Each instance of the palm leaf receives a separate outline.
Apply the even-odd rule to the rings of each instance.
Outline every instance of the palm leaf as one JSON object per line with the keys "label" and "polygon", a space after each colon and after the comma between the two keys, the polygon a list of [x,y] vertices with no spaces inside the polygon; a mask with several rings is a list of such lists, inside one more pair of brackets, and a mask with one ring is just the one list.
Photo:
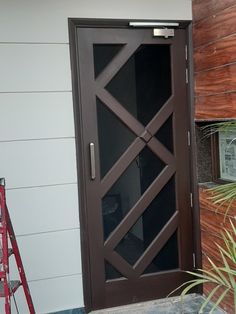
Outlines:
{"label": "palm leaf", "polygon": [[198,271],[203,272],[203,274],[199,273],[187,271],[187,273],[198,278],[205,279],[209,280],[210,282],[218,284],[223,285],[225,286],[225,282],[221,279],[222,278],[213,273],[209,272],[207,273],[209,274],[204,274],[204,273],[208,272],[202,269],[198,269]]}
{"label": "palm leaf", "polygon": [[204,273],[205,273],[209,276],[216,280],[217,280],[218,283],[224,285],[225,287],[225,282],[221,279],[222,278],[216,275],[216,274],[211,271],[203,270],[204,269],[200,270]]}
{"label": "palm leaf", "polygon": [[207,282],[211,282],[209,280],[203,279],[198,279],[194,280],[194,282],[190,284],[182,291],[181,296],[185,296],[193,287],[194,289],[194,287]]}
{"label": "palm leaf", "polygon": [[209,314],[212,314],[213,312],[218,306],[225,297],[229,291],[229,287],[228,289],[225,289],[225,290],[214,304]]}
{"label": "palm leaf", "polygon": [[235,280],[233,275],[232,277],[232,274],[230,272],[230,268],[228,263],[223,253],[220,251],[221,256],[224,264],[225,266],[226,272],[229,278],[231,285],[232,288],[234,288],[235,284]]}
{"label": "palm leaf", "polygon": [[200,129],[202,130],[204,135],[203,137],[208,137],[214,134],[222,131],[226,132],[230,132],[235,131],[236,127],[236,120],[232,120],[228,121],[225,121],[221,122],[213,123],[209,125],[204,126]]}
{"label": "palm leaf", "polygon": [[206,283],[212,283],[214,287],[205,300],[201,306],[199,314],[200,314],[213,298],[220,289],[223,291],[217,299],[210,312],[210,313],[214,313],[213,312],[225,297],[229,291],[232,291],[234,295],[234,302],[235,314],[236,312],[236,271],[235,267],[231,268],[228,261],[232,260],[235,264],[236,258],[236,227],[230,218],[230,223],[232,227],[232,232],[229,232],[226,228],[222,233],[223,240],[226,247],[223,247],[217,243],[215,243],[217,247],[220,254],[223,265],[223,267],[217,266],[208,256],[207,258],[211,266],[211,270],[197,269],[196,272],[190,271],[185,272],[196,278],[184,283],[173,291],[170,295],[181,288],[183,289],[181,295],[181,299],[192,289],[197,286]]}
{"label": "palm leaf", "polygon": [[229,259],[235,263],[236,263],[236,243],[235,243],[233,238],[231,234],[226,230],[225,229],[225,233],[229,234],[228,235],[228,239],[226,236],[223,236],[223,240],[225,244],[226,248],[226,251],[223,247],[216,243],[216,245],[223,254],[229,258]]}
{"label": "palm leaf", "polygon": [[228,274],[233,274],[231,275],[236,276],[236,270],[231,269],[229,270],[223,267],[222,267],[218,269],[220,269],[220,270]]}
{"label": "palm leaf", "polygon": [[208,256],[207,258],[211,265],[213,269],[219,276],[224,282],[225,286],[230,287],[230,283],[224,275],[220,270]]}
{"label": "palm leaf", "polygon": [[202,305],[199,311],[199,313],[202,313],[204,309],[209,303],[212,299],[215,294],[221,286],[219,285],[217,285],[211,292],[206,299]]}
{"label": "palm leaf", "polygon": [[179,290],[183,287],[188,285],[196,281],[196,279],[192,279],[194,280],[190,280],[186,282],[185,282],[172,291],[166,296],[169,297]]}

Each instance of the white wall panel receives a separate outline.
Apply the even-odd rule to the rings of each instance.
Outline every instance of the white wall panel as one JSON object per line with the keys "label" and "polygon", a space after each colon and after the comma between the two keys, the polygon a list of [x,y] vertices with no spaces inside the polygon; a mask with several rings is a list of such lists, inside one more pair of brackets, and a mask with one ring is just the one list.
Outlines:
{"label": "white wall panel", "polygon": [[179,20],[191,20],[192,16],[191,4],[191,0],[150,0],[146,1],[128,0],[122,0],[118,1],[112,0],[102,0],[98,1],[90,0],[39,0],[41,1],[33,0],[0,0],[0,42],[68,42],[68,17],[87,18],[103,18],[144,19]]}
{"label": "white wall panel", "polygon": [[79,218],[78,201],[77,197],[78,193],[76,184],[70,184],[66,185],[48,186],[37,188],[7,190],[7,201],[9,210],[16,235],[22,235],[59,230],[78,228],[79,226]]}
{"label": "white wall panel", "polygon": [[[37,314],[41,314],[52,313],[65,309],[69,309],[82,307],[84,303],[83,302],[82,275],[75,275],[72,276],[57,278],[46,280],[30,282],[29,285],[31,293],[33,298],[35,309]],[[29,313],[25,300],[22,288],[20,288],[16,294],[16,300],[21,314],[25,314]],[[0,301],[0,313],[4,313],[3,298]],[[12,314],[16,314],[15,308],[13,304],[12,309]]]}
{"label": "white wall panel", "polygon": [[69,47],[67,44],[55,45],[46,44],[42,45],[38,44],[20,44],[16,45],[8,44],[0,44],[0,92],[44,91],[66,91],[71,90],[71,79],[70,66]]}
{"label": "white wall panel", "polygon": [[[20,236],[16,238],[19,246],[20,251],[28,281],[45,279],[82,273],[81,266],[80,241],[80,229],[73,229],[75,230],[70,230],[38,234],[29,236]],[[14,257],[11,257],[11,278],[13,279],[17,278],[17,272],[14,264],[15,262]]]}
{"label": "white wall panel", "polygon": [[76,176],[76,159],[74,139],[56,139],[52,140],[25,141],[11,142],[0,142],[0,177],[5,177],[6,179],[7,188],[13,188],[46,185],[50,185],[68,183],[75,183],[77,179]]}
{"label": "white wall panel", "polygon": [[73,109],[72,100],[72,96],[71,92],[59,93],[7,93],[0,94],[0,112],[1,116],[0,131],[0,141],[16,140],[21,139],[35,139],[46,138],[69,137],[74,137],[74,131]]}

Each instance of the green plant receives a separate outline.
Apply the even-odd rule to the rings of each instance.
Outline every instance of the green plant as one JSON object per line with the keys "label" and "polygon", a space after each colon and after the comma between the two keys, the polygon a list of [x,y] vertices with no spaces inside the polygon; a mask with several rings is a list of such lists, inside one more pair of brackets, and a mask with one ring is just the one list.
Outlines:
{"label": "green plant", "polygon": [[224,132],[231,132],[236,130],[236,120],[230,120],[228,121],[218,122],[206,125],[201,128],[203,132],[204,136],[204,137],[208,137],[215,133],[223,131]]}
{"label": "green plant", "polygon": [[231,207],[233,202],[236,201],[236,182],[231,182],[233,183],[228,183],[213,187],[214,188],[209,188],[208,191],[210,191],[214,193],[214,195],[208,198],[212,200],[214,204],[218,205],[216,212],[217,212],[219,207],[221,207],[225,204],[227,204],[226,210],[224,214],[224,220],[225,220],[229,211]]}
{"label": "green plant", "polygon": [[[220,253],[221,258],[223,266],[218,266],[208,257],[207,257],[210,264],[212,268],[209,270],[197,269],[196,272],[187,271],[187,273],[196,278],[186,282],[173,291],[171,294],[180,289],[183,288],[181,295],[181,297],[185,296],[191,289],[199,285],[206,283],[212,283],[214,287],[211,292],[203,303],[200,309],[199,313],[203,313],[204,308],[206,307],[216,294],[217,292],[221,292],[214,304],[210,312],[211,314],[221,302],[225,298],[228,293],[233,293],[234,297],[234,308],[236,314],[236,283],[235,279],[236,273],[236,227],[230,219],[230,223],[232,227],[232,233],[225,229],[222,235],[225,246],[224,248],[218,244],[216,244]],[[229,260],[231,265],[233,264],[233,268],[229,264]]]}

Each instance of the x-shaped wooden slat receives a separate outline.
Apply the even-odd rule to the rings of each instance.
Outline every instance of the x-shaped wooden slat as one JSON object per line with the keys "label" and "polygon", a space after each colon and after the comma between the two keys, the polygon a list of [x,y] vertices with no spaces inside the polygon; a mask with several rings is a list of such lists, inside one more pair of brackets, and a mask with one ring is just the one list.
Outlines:
{"label": "x-shaped wooden slat", "polygon": [[159,233],[154,239],[138,260],[133,267],[119,255],[116,251],[112,250],[105,250],[104,255],[105,259],[110,263],[124,276],[130,279],[140,277],[144,271],[147,267],[158,254],[170,238],[174,233],[178,227],[178,210],[169,220]]}
{"label": "x-shaped wooden slat", "polygon": [[149,187],[133,207],[123,219],[121,223],[118,225],[106,241],[104,246],[109,250],[113,250],[116,246],[142,214],[154,199],[156,196],[168,182],[174,174],[175,170],[172,166],[166,166],[160,174]]}
{"label": "x-shaped wooden slat", "polygon": [[[139,154],[146,145],[167,165],[175,165],[175,159],[173,155],[153,136],[159,129],[169,117],[173,111],[173,102],[171,98],[164,104],[162,108],[154,117],[149,124],[145,127],[130,114],[109,92],[102,88],[96,88],[97,95],[100,99],[122,122],[138,137],[133,144],[132,143],[126,151],[113,166],[101,181],[101,196],[103,197],[120,176],[123,172],[129,165],[133,155],[133,159]],[[151,135],[146,141],[143,136],[146,132]]]}
{"label": "x-shaped wooden slat", "polygon": [[127,262],[114,250],[117,245],[135,223],[158,194],[173,176],[175,172],[175,158],[155,136],[154,136],[173,112],[173,97],[171,96],[162,107],[145,127],[123,107],[121,103],[116,99],[106,90],[106,86],[110,81],[133,54],[139,46],[138,42],[134,41],[126,44],[100,74],[95,81],[95,92],[97,97],[109,108],[137,137],[101,181],[101,197],[104,197],[109,190],[131,163],[143,149],[146,146],[167,165],[148,188],[133,207],[110,235],[104,244],[104,257],[109,262],[127,278],[136,278],[141,275],[146,268],[176,230],[178,226],[178,212],[176,211],[135,264],[133,267]]}

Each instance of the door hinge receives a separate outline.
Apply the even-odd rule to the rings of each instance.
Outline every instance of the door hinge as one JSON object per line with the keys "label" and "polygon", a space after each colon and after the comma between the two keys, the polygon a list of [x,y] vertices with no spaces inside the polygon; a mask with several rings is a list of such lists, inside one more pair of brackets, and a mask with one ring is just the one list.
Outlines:
{"label": "door hinge", "polygon": [[190,193],[190,205],[192,209],[193,207],[193,195],[194,194]]}
{"label": "door hinge", "polygon": [[188,59],[188,47],[189,46],[185,45],[185,56],[186,62]]}
{"label": "door hinge", "polygon": [[196,255],[197,254],[193,253],[193,268],[196,268]]}
{"label": "door hinge", "polygon": [[191,139],[190,130],[189,132],[188,130],[187,135],[188,146],[191,146]]}
{"label": "door hinge", "polygon": [[186,84],[190,83],[189,82],[189,79],[188,68],[186,68]]}

